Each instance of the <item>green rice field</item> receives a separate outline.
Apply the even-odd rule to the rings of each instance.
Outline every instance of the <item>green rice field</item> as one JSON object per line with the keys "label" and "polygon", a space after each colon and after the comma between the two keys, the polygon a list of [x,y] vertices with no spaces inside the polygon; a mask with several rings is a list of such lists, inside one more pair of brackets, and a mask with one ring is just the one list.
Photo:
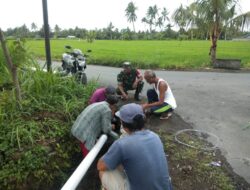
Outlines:
{"label": "green rice field", "polygon": [[[87,43],[86,40],[76,40],[59,39],[57,40],[50,40],[52,60],[60,60],[61,56],[64,51],[64,45],[71,45],[72,47],[80,49],[84,52],[89,49],[93,50],[89,58],[89,64],[120,66],[123,61],[131,61],[133,64],[143,68],[184,69],[196,69],[208,67],[211,67],[209,54],[210,41],[160,41],[131,41],[97,40],[92,43]],[[242,68],[250,68],[250,41],[219,41],[217,48],[217,58],[226,58],[241,59]],[[31,51],[34,52],[35,56],[39,58],[45,58],[44,40],[29,40],[28,45]]]}

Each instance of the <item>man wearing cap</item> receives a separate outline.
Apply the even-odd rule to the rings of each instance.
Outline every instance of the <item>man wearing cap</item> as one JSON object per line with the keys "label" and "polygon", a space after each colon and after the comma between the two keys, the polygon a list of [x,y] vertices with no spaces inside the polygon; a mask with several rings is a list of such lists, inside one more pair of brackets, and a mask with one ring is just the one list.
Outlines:
{"label": "man wearing cap", "polygon": [[135,90],[134,99],[138,101],[140,101],[140,99],[139,95],[141,92],[143,88],[144,83],[143,82],[143,78],[139,70],[132,67],[130,63],[131,62],[124,62],[123,65],[123,69],[117,76],[118,86],[117,93],[122,96],[122,99],[127,100],[128,98],[128,91],[131,90]]}
{"label": "man wearing cap", "polygon": [[98,102],[105,101],[107,97],[107,96],[112,95],[114,95],[116,93],[116,89],[113,86],[109,85],[109,86],[96,89],[94,93],[92,95],[89,101],[89,105],[90,104]]}
{"label": "man wearing cap", "polygon": [[153,89],[149,89],[147,92],[148,103],[142,105],[144,110],[145,110],[149,109],[151,113],[157,114],[161,114],[160,119],[168,119],[171,115],[174,110],[177,106],[176,101],[174,97],[171,89],[167,82],[163,79],[157,77],[154,71],[150,70],[148,70],[144,72],[144,77],[147,82],[148,83],[153,85]]}
{"label": "man wearing cap", "polygon": [[168,165],[163,145],[158,135],[151,131],[144,129],[144,115],[142,106],[132,103],[121,107],[120,111],[115,114],[120,117],[124,129],[128,134],[128,135],[114,142],[105,155],[99,159],[97,166],[102,185],[106,190],[146,190],[144,189],[153,190],[171,190],[171,183],[168,170]]}
{"label": "man wearing cap", "polygon": [[111,133],[112,129],[111,121],[113,109],[115,109],[115,105],[118,101],[118,100],[117,96],[113,95],[109,95],[105,101],[94,103],[86,107],[82,112],[77,118],[72,127],[71,132],[73,135],[75,137],[81,142],[80,145],[82,152],[84,158],[87,154],[88,154],[89,150],[93,147],[97,139],[100,135],[102,133],[109,134],[113,135],[115,133]]}

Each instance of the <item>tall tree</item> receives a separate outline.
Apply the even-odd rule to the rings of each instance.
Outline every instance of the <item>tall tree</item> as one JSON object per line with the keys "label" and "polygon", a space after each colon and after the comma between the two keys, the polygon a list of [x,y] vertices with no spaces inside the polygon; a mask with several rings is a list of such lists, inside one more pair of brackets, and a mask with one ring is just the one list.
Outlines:
{"label": "tall tree", "polygon": [[184,31],[185,31],[185,27],[188,25],[187,22],[188,24],[187,20],[188,22],[187,13],[187,9],[183,7],[182,3],[180,6],[180,7],[177,8],[173,14],[173,16],[172,17],[175,22],[179,27],[180,29],[180,33]]}
{"label": "tall tree", "polygon": [[143,17],[141,21],[142,23],[149,24],[149,20],[145,17]]}
{"label": "tall tree", "polygon": [[168,14],[169,14],[166,8],[164,7],[162,11],[161,10],[161,14],[157,19],[155,25],[159,27],[160,29],[161,30],[164,25],[166,21],[169,21]]}
{"label": "tall tree", "polygon": [[38,27],[37,26],[34,22],[32,22],[31,27],[32,30],[35,31],[36,31]]}
{"label": "tall tree", "polygon": [[28,28],[25,24],[23,25],[17,29],[17,33],[18,37],[23,38],[27,38],[29,34],[29,32],[30,32]]}
{"label": "tall tree", "polygon": [[250,11],[239,15],[231,20],[232,23],[236,23],[234,24],[241,28],[241,30],[240,28],[241,32],[243,32],[245,27],[248,27],[250,24]]}
{"label": "tall tree", "polygon": [[157,23],[156,17],[158,14],[158,9],[156,5],[152,6],[151,6],[147,9],[146,16],[147,17],[143,17],[141,21],[149,25],[150,33],[152,33],[152,27],[153,25],[157,26],[156,22]]}
{"label": "tall tree", "polygon": [[164,7],[161,13],[163,22],[168,21],[169,21],[168,15],[169,13],[165,7]]}
{"label": "tall tree", "polygon": [[150,30],[152,31],[152,25],[153,25],[157,26],[156,25],[157,20],[156,22],[156,17],[158,14],[158,10],[159,10],[157,6],[158,5],[153,5],[155,6],[150,6],[148,9],[147,13],[147,17],[149,18],[150,29],[151,28]]}
{"label": "tall tree", "polygon": [[54,28],[54,38],[58,38],[58,35],[61,30],[59,26],[56,24]]}
{"label": "tall tree", "polygon": [[112,40],[112,35],[113,31],[112,31],[114,27],[112,23],[113,22],[110,22],[107,28],[107,32],[111,40]]}
{"label": "tall tree", "polygon": [[135,31],[135,27],[134,22],[136,21],[137,17],[135,13],[135,12],[137,9],[137,8],[133,2],[130,2],[125,10],[126,15],[128,22],[132,23],[130,22],[132,22],[133,26],[134,33]]}
{"label": "tall tree", "polygon": [[235,7],[239,1],[235,0],[197,0],[198,6],[199,11],[203,18],[204,18],[203,22],[207,24],[210,36],[211,44],[209,55],[211,56],[211,62],[214,64],[216,60],[217,41],[218,41],[224,25],[235,15]]}
{"label": "tall tree", "polygon": [[157,21],[156,21],[155,25],[159,27],[160,29],[160,31],[163,25],[163,17],[158,17]]}
{"label": "tall tree", "polygon": [[[201,24],[203,23],[203,20],[198,17],[199,13],[198,9],[197,8],[197,3],[195,2],[191,4],[186,8],[185,12],[186,22],[186,29],[188,29],[188,27],[191,34],[191,39],[193,39],[193,31],[198,28],[197,27],[198,23]],[[199,28],[201,29],[205,29],[204,23],[203,26]],[[200,19],[200,21],[197,20]]]}

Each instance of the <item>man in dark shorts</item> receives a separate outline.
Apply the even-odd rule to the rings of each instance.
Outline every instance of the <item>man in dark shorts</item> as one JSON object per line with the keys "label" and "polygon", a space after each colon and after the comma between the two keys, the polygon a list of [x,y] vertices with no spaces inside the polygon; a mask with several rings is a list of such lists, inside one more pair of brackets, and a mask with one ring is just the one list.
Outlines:
{"label": "man in dark shorts", "polygon": [[144,110],[148,110],[149,109],[151,113],[157,114],[161,115],[160,119],[168,119],[172,114],[172,113],[177,106],[175,98],[169,85],[165,80],[156,76],[155,72],[151,70],[147,70],[144,74],[144,77],[147,82],[148,83],[152,85],[153,85],[153,89],[149,89],[147,92],[148,103],[142,105]]}

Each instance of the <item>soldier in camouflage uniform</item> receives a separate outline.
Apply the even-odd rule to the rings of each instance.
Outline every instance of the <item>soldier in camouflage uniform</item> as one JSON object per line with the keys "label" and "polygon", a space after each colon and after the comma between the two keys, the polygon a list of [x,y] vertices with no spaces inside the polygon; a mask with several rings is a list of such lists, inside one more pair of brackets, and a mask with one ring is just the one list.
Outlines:
{"label": "soldier in camouflage uniform", "polygon": [[128,98],[128,91],[131,90],[135,90],[134,99],[138,101],[140,101],[140,99],[139,95],[141,92],[143,88],[144,83],[143,81],[143,77],[138,69],[132,68],[130,62],[124,62],[123,65],[123,69],[117,76],[118,86],[117,90],[117,94],[121,95],[122,97],[122,99],[127,100]]}

